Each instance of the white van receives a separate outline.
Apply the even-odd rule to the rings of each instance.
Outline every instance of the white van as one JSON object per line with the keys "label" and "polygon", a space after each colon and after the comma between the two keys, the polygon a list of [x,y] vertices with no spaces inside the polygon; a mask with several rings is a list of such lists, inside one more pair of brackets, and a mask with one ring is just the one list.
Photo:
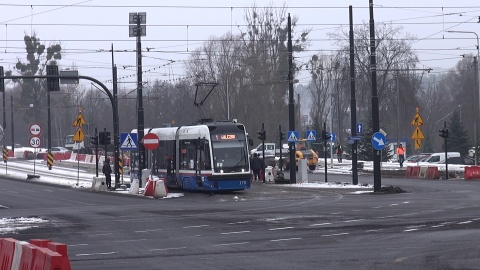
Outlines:
{"label": "white van", "polygon": [[[444,163],[446,158],[445,157],[445,152],[442,152],[438,153],[434,153],[430,155],[430,157],[424,162],[435,163]],[[447,152],[447,156],[448,158],[455,157],[461,157],[460,153],[458,152]]]}

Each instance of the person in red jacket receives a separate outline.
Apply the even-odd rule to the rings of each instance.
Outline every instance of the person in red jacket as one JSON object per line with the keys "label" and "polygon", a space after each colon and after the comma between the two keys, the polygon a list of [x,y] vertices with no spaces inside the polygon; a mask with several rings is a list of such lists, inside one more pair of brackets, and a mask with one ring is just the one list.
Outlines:
{"label": "person in red jacket", "polygon": [[403,167],[403,163],[405,159],[404,155],[405,153],[405,149],[404,149],[402,144],[400,144],[397,149],[397,154],[400,165],[400,167]]}

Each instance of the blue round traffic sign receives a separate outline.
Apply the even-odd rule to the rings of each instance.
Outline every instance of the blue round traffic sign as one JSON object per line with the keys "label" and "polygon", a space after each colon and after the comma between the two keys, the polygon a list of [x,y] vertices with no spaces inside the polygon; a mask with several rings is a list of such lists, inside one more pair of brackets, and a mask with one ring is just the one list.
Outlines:
{"label": "blue round traffic sign", "polygon": [[372,135],[372,141],[371,139],[372,145],[376,150],[381,150],[385,147],[386,143],[386,138],[384,134],[380,132],[377,132]]}

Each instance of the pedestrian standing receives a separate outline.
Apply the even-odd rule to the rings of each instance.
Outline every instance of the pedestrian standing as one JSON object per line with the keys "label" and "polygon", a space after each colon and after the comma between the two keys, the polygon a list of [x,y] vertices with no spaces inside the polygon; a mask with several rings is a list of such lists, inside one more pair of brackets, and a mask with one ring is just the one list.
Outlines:
{"label": "pedestrian standing", "polygon": [[343,148],[341,144],[338,144],[336,148],[336,152],[338,161],[340,163],[342,163],[343,152]]}
{"label": "pedestrian standing", "polygon": [[251,168],[253,172],[254,177],[253,181],[258,181],[262,179],[260,175],[263,165],[263,161],[259,158],[257,153],[254,153],[253,157],[251,161]]}
{"label": "pedestrian standing", "polygon": [[102,171],[105,176],[106,180],[106,184],[108,189],[111,189],[111,176],[112,170],[109,161],[111,160],[107,159],[106,159],[104,163]]}
{"label": "pedestrian standing", "polygon": [[404,167],[403,166],[403,163],[405,159],[404,154],[405,153],[405,149],[404,149],[402,144],[400,144],[397,149],[397,152],[398,160],[400,164],[400,168]]}

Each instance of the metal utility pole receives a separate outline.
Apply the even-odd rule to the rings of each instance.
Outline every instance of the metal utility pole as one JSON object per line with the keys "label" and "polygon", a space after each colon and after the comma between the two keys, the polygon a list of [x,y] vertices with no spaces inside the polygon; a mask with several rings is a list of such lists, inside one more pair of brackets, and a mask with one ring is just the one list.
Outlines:
{"label": "metal utility pole", "polygon": [[13,116],[14,118],[13,110],[14,112],[13,105],[13,97],[11,94],[11,129],[12,145],[12,153],[14,153],[15,147],[15,142],[14,137],[15,139],[14,132],[14,119]]}
{"label": "metal utility pole", "polygon": [[[369,22],[370,28],[370,48],[371,52],[370,59],[370,63],[372,95],[371,99],[372,105],[372,121],[373,133],[379,132],[379,108],[377,92],[376,59],[376,46],[375,31],[373,9],[373,0],[369,0],[369,8],[370,18]],[[380,165],[381,161],[381,150],[376,150],[374,147],[373,151],[374,179],[374,191],[376,192],[380,191],[381,187],[381,169]]]}
{"label": "metal utility pole", "polygon": [[[0,89],[2,91],[3,101],[3,124],[2,128],[3,138],[3,149],[1,150],[6,151],[4,150],[6,147],[6,136],[5,131],[7,130],[6,125],[6,110],[5,91],[4,82],[3,80],[0,84],[1,84]],[[0,67],[0,75],[3,76],[4,76],[4,71],[3,67],[4,66]]]}
{"label": "metal utility pole", "polygon": [[[350,91],[351,97],[350,101],[351,123],[351,136],[353,137],[357,135],[356,126],[356,107],[355,84],[355,58],[354,43],[353,20],[353,15],[352,6],[349,6],[349,16],[350,28],[349,32],[350,50],[350,87],[351,87]],[[353,143],[351,144],[352,150],[352,182],[353,186],[358,184],[358,169],[357,164],[358,160],[357,153],[357,140],[353,140]]]}
{"label": "metal utility pole", "polygon": [[478,142],[478,126],[477,122],[479,119],[479,115],[480,93],[480,82],[478,72],[479,70],[478,65],[478,61],[480,61],[480,55],[479,38],[477,33],[472,31],[455,31],[451,30],[446,32],[455,33],[470,33],[475,35],[477,40],[477,44],[476,46],[477,50],[477,54],[476,59],[474,56],[475,78],[476,86],[474,89],[474,115],[473,119],[474,119],[473,123],[474,127],[474,133],[475,161],[475,165],[478,165],[478,155],[479,151]]}
{"label": "metal utility pole", "polygon": [[[129,13],[129,32],[130,37],[135,36],[136,38],[136,45],[137,67],[137,100],[138,106],[137,121],[137,125],[138,141],[141,142],[143,141],[144,133],[144,116],[143,99],[142,86],[143,88],[142,79],[142,65],[141,42],[141,36],[146,36],[146,12],[139,13]],[[139,159],[139,173],[138,171],[139,186],[142,186],[142,170],[146,168],[145,155],[145,149],[143,143],[138,143]]]}
{"label": "metal utility pole", "polygon": [[113,117],[118,120],[114,123],[114,127],[113,131],[114,135],[114,161],[115,183],[115,188],[118,188],[120,184],[120,178],[119,157],[120,153],[119,148],[119,132],[118,109],[118,97],[117,92],[118,94],[117,79],[117,68],[114,62],[114,57],[113,44],[111,45],[112,61],[112,66],[113,88],[113,100],[116,105],[113,109]]}
{"label": "metal utility pole", "polygon": [[[295,128],[295,115],[294,100],[293,77],[293,53],[291,35],[291,18],[289,12],[288,17],[288,62],[289,70],[288,74],[289,88],[289,100],[288,104],[289,108],[289,130],[294,132]],[[295,142],[289,142],[288,145],[289,145],[290,179],[290,184],[296,184],[296,171],[295,148]]]}

